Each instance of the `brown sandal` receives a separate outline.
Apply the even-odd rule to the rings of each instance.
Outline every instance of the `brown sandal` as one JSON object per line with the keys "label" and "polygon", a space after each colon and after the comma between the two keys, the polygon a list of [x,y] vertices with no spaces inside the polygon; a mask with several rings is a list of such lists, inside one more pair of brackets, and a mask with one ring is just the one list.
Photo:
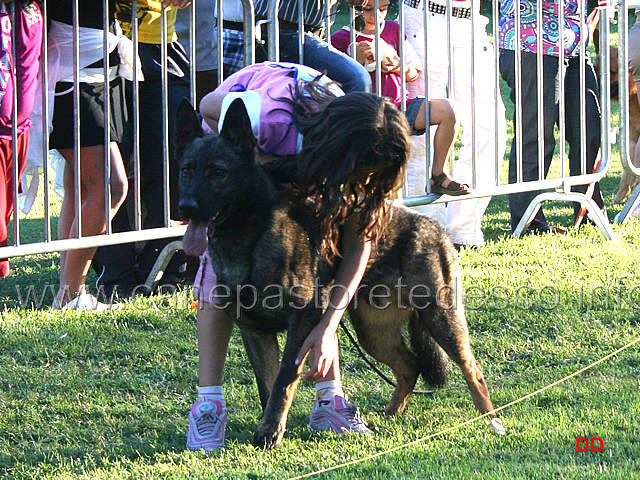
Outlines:
{"label": "brown sandal", "polygon": [[438,194],[444,194],[452,196],[466,195],[472,192],[467,184],[462,184],[451,179],[449,183],[446,187],[443,184],[445,180],[449,179],[446,173],[443,172],[436,177],[431,177],[431,192]]}

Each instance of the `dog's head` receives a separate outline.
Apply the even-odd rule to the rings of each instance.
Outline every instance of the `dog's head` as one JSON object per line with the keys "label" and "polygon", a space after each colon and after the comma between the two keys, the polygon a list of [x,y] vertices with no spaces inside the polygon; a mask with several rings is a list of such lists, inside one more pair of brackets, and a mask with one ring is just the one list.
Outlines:
{"label": "dog's head", "polygon": [[[619,95],[619,83],[621,75],[619,73],[618,60],[619,56],[617,47],[613,46],[609,46],[609,65],[610,87],[610,99],[617,102]],[[594,67],[599,79],[601,56],[600,57],[599,40],[599,31],[597,28],[594,32],[593,39],[594,45],[597,55],[594,61]],[[627,70],[626,75],[629,88],[629,97],[632,98],[636,97],[637,93],[637,88],[631,71]]]}
{"label": "dog's head", "polygon": [[[266,180],[264,172],[255,164],[254,157],[255,139],[252,132],[249,117],[242,101],[236,100],[231,104],[226,114],[223,128],[219,135],[205,135],[199,120],[190,103],[184,98],[177,110],[174,140],[176,154],[180,163],[180,174],[179,178],[180,196],[179,206],[182,217],[190,222],[183,244],[186,254],[197,255],[203,253],[207,243],[207,234],[235,227],[239,224],[247,222],[246,212],[258,212],[265,199],[260,196]],[[241,216],[235,212],[245,212]]]}

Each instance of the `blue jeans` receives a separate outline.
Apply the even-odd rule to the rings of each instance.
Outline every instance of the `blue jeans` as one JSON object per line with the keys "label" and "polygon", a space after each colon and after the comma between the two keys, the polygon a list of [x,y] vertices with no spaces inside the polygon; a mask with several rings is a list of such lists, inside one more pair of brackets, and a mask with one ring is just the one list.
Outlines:
{"label": "blue jeans", "polygon": [[[311,33],[305,33],[304,54],[304,64],[326,74],[331,79],[339,83],[346,94],[355,91],[372,92],[371,77],[364,67],[353,59]],[[297,31],[281,29],[280,38],[280,60],[299,64],[299,36]]]}

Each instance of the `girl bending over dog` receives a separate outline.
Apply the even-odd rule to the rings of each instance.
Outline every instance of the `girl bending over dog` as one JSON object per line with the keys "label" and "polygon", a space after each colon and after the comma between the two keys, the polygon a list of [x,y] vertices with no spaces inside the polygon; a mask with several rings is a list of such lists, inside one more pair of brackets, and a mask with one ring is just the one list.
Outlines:
{"label": "girl bending over dog", "polygon": [[[371,243],[378,238],[389,218],[391,205],[402,182],[408,158],[411,133],[422,134],[425,128],[425,99],[415,99],[406,117],[387,99],[364,93],[344,94],[339,87],[317,71],[301,65],[269,62],[246,67],[227,78],[217,89],[203,98],[200,107],[206,129],[215,134],[220,130],[228,107],[237,98],[242,99],[251,119],[258,146],[257,157],[285,184],[294,202],[313,202],[318,220],[324,231],[323,244],[324,254],[329,258],[342,257],[336,276],[336,284],[345,288],[332,289],[329,306],[304,343],[298,355],[298,364],[308,356],[310,368],[304,375],[305,380],[316,382],[317,400],[310,415],[309,428],[314,432],[328,430],[338,433],[349,431],[370,433],[357,408],[346,400],[340,378],[337,327],[363,276],[371,251]],[[234,322],[225,311],[215,307],[216,298],[212,291],[217,282],[206,249],[206,229],[189,228],[183,242],[186,253],[201,256],[201,263],[194,287],[199,304],[197,321],[199,353],[199,398],[190,411],[187,448],[211,450],[223,447],[227,414],[222,385],[224,364]],[[338,248],[338,233],[343,227],[342,244]]]}

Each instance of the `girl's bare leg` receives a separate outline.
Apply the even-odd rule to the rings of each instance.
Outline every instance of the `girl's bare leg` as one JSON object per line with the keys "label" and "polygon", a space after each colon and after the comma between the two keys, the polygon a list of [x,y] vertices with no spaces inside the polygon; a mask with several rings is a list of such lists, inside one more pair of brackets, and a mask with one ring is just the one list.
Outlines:
{"label": "girl's bare leg", "polygon": [[[433,99],[430,103],[430,117],[432,125],[438,125],[434,137],[434,149],[432,171],[432,176],[436,177],[444,172],[444,167],[448,158],[452,155],[455,141],[457,137],[459,126],[453,109],[449,101],[442,99]],[[449,179],[444,181],[442,186],[446,187],[452,179],[448,178]]]}
{"label": "girl's bare leg", "polygon": [[[104,146],[82,147],[80,160],[81,180],[81,213],[82,235],[87,236],[100,234],[106,232],[106,211],[104,197]],[[60,262],[60,287],[53,305],[62,306],[72,299],[74,292],[81,292],[96,248],[88,248],[63,252]],[[75,200],[74,153],[73,149],[64,149],[60,151],[66,161],[64,176],[65,196],[62,207],[58,229],[59,239],[75,238],[78,228],[78,219],[75,214]],[[124,200],[127,192],[127,181],[122,159],[116,143],[112,142],[110,146],[111,178],[111,203],[109,211],[109,220],[113,217]]]}
{"label": "girl's bare leg", "polygon": [[198,306],[197,322],[199,357],[199,387],[216,386],[221,386],[223,382],[223,375],[226,358],[234,322],[225,311],[214,307],[209,303],[201,301]]}

